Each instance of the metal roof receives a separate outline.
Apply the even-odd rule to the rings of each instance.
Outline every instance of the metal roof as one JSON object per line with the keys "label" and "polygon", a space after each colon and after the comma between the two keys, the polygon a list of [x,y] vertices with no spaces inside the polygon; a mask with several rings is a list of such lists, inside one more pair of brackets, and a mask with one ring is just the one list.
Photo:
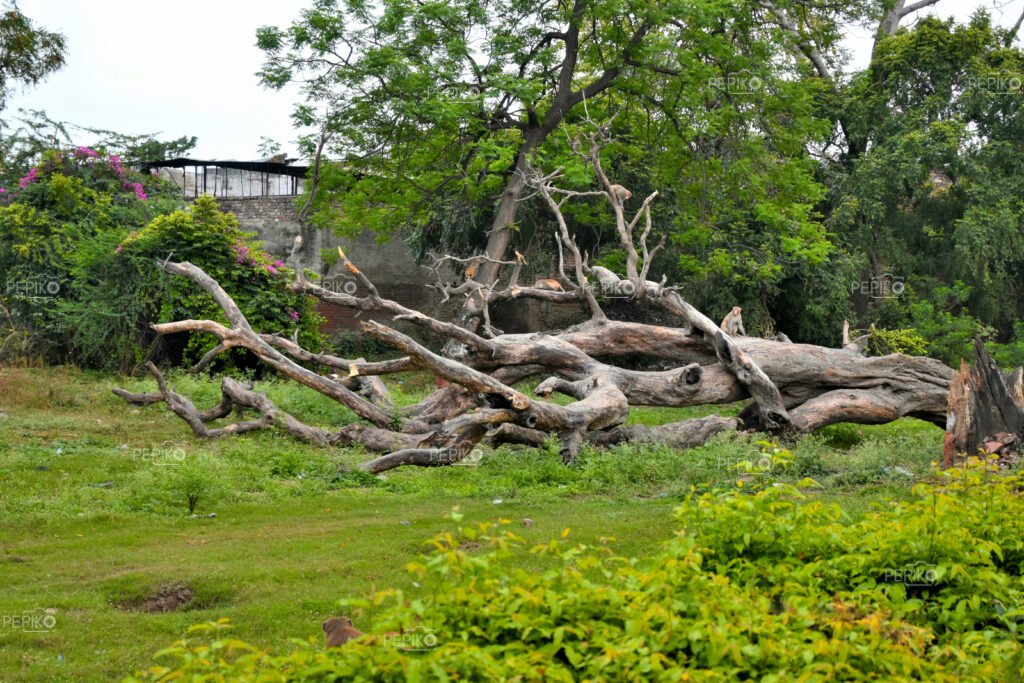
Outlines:
{"label": "metal roof", "polygon": [[154,168],[215,167],[278,174],[304,179],[310,166],[304,164],[300,165],[293,164],[297,159],[285,159],[281,161],[272,161],[273,157],[269,159],[252,161],[236,160],[206,160],[186,158],[179,158],[146,162],[142,164],[142,170],[148,170]]}

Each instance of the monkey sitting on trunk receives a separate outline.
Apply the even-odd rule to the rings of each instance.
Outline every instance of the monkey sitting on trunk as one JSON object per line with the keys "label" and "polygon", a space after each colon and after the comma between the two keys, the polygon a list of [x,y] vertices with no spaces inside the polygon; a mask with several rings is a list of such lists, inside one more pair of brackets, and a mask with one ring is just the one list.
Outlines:
{"label": "monkey sitting on trunk", "polygon": [[723,320],[720,326],[721,330],[730,336],[735,335],[745,336],[746,334],[743,325],[741,313],[742,308],[738,306],[734,306],[730,312],[726,316]]}
{"label": "monkey sitting on trunk", "polygon": [[565,291],[558,280],[551,278],[538,278],[531,287],[538,289],[552,291]]}
{"label": "monkey sitting on trunk", "polygon": [[326,639],[326,648],[338,647],[346,643],[363,635],[362,632],[354,628],[351,620],[346,616],[331,618],[323,622],[322,626]]}

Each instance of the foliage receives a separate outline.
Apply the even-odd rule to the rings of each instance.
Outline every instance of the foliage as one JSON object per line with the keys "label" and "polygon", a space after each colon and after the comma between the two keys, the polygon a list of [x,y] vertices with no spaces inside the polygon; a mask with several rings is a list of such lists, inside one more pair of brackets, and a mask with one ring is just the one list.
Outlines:
{"label": "foliage", "polygon": [[[852,23],[882,19],[883,4],[731,3],[573,3],[464,1],[441,7],[397,0],[369,3],[321,0],[286,28],[263,27],[257,36],[267,58],[260,76],[272,88],[301,81],[306,101],[296,108],[297,124],[322,127],[323,138],[307,137],[304,150],[310,154],[322,140],[338,161],[322,167],[311,222],[349,235],[369,227],[384,238],[400,230],[420,252],[440,244],[457,254],[482,250],[527,158],[535,167],[563,170],[562,184],[577,190],[594,190],[592,170],[571,152],[569,141],[594,120],[606,125],[615,143],[604,150],[604,167],[639,198],[657,189],[653,223],[669,240],[653,272],[666,274],[698,308],[716,312],[743,305],[748,330],[767,336],[781,330],[798,340],[834,346],[844,318],[890,330],[914,329],[929,342],[928,353],[955,363],[966,339],[979,331],[1007,340],[1021,315],[1024,247],[1019,164],[1024,109],[1018,106],[1024,58],[1008,33],[981,11],[964,24],[929,16],[891,35],[880,34],[867,69],[830,80],[790,53],[793,34],[778,16],[800,17],[799,50],[809,45],[839,74],[843,61],[836,40]],[[607,266],[619,258],[603,201],[587,200],[567,204],[566,217],[583,250]],[[539,204],[526,201],[515,204],[512,245],[529,256],[542,276],[553,269],[550,215]],[[857,291],[857,283],[888,283],[893,276],[914,287],[915,294],[893,304]],[[967,294],[949,310],[948,290],[961,288]]]}
{"label": "foliage", "polygon": [[977,335],[987,336],[993,331],[971,316],[967,309],[967,298],[970,291],[968,287],[959,281],[950,287],[940,286],[935,288],[928,300],[909,301],[909,322],[922,338],[928,340],[928,355],[938,358],[952,366],[958,366],[961,358],[973,358],[970,346],[972,339]]}
{"label": "foliage", "polygon": [[[255,329],[271,333],[298,333],[298,342],[307,348],[319,349],[322,343],[319,331],[320,319],[310,298],[288,292],[287,287],[292,270],[262,250],[251,234],[242,232],[234,216],[220,212],[213,197],[205,196],[198,199],[190,208],[159,216],[143,229],[126,235],[116,250],[119,264],[140,279],[155,260],[171,257],[199,265],[230,294]],[[212,319],[228,324],[222,310],[208,295],[186,278],[162,278],[158,313],[155,322],[168,322],[185,319]],[[186,359],[194,361],[216,344],[216,340],[204,335],[192,334],[186,348]]]}
{"label": "foliage", "polygon": [[[319,345],[318,318],[309,299],[286,291],[287,269],[263,253],[251,236],[241,232],[233,216],[219,212],[212,198],[202,198],[188,210],[175,188],[155,176],[144,176],[125,167],[119,156],[81,146],[71,150],[47,152],[20,180],[17,188],[5,188],[0,195],[0,268],[5,274],[5,297],[19,328],[31,329],[38,354],[54,359],[65,359],[91,366],[130,369],[138,363],[153,335],[146,327],[151,321],[222,316],[210,299],[184,280],[162,276],[153,261],[171,256],[203,266],[231,292],[259,330],[300,331],[302,341],[317,349]],[[196,334],[188,339],[186,356],[193,360],[212,343]]]}
{"label": "foliage", "polygon": [[[108,155],[117,155],[124,167],[137,167],[146,162],[183,156],[195,146],[197,139],[193,136],[186,136],[173,140],[160,140],[153,134],[129,135],[107,130],[80,126],[67,122],[53,120],[42,110],[19,110],[19,115],[6,120],[0,120],[0,186],[10,187],[36,164],[46,151],[56,148],[75,148],[80,147],[102,150]],[[82,144],[82,138],[89,140],[89,144]]]}
{"label": "foliage", "polygon": [[914,329],[891,329],[872,327],[869,332],[867,348],[870,355],[885,355],[899,353],[910,355],[926,355],[928,350],[928,341],[924,338]]}
{"label": "foliage", "polygon": [[1013,368],[1024,367],[1024,321],[1015,322],[1013,336],[1009,342],[1004,344],[992,342],[988,343],[987,345],[993,357],[1002,367],[1009,368]]}
{"label": "foliage", "polygon": [[38,27],[11,2],[0,9],[0,112],[5,108],[7,96],[14,84],[36,85],[51,73],[64,66],[66,49],[64,36]]}
{"label": "foliage", "polygon": [[[340,601],[350,615],[372,610],[376,616],[371,633],[341,649],[325,652],[296,640],[291,653],[276,655],[225,635],[225,621],[203,625],[156,656],[161,663],[127,680],[173,680],[194,675],[238,680],[449,680],[453,677],[520,680],[811,680],[1008,680],[1020,667],[1024,555],[1022,477],[999,474],[995,462],[973,461],[965,469],[943,472],[936,483],[918,485],[913,501],[880,508],[856,521],[789,484],[690,494],[676,512],[683,529],[648,560],[616,556],[606,544],[571,544],[569,528],[556,540],[529,548],[524,538],[499,524],[479,524],[440,534],[432,542],[436,552],[407,566],[417,581],[431,587],[431,597],[412,599],[400,590],[379,590],[369,598]],[[547,561],[543,571],[524,570],[507,561],[527,551]],[[457,509],[451,515],[456,525],[463,517]]]}
{"label": "foliage", "polygon": [[[1021,285],[1024,280],[1024,208],[1019,164],[1024,117],[1020,104],[1024,54],[985,12],[978,12],[965,24],[928,16],[878,42],[869,69],[855,75],[841,92],[840,109],[849,144],[846,154],[821,169],[830,194],[825,210],[829,227],[849,250],[864,255],[863,277],[879,280],[893,273],[913,285],[917,296],[896,309],[870,300],[863,320],[894,328],[914,327],[929,343],[929,353],[949,362],[958,362],[964,340],[981,328],[998,328],[1005,337],[1024,313]],[[947,300],[952,294],[959,312],[950,312]]]}
{"label": "foliage", "polygon": [[138,471],[128,482],[126,500],[128,509],[153,513],[167,511],[177,514],[193,514],[202,502],[202,510],[209,511],[227,498],[225,494],[233,483],[228,476],[229,468],[222,462],[208,455],[187,455],[183,449],[167,449],[166,453],[156,452],[152,462],[158,466]]}
{"label": "foliage", "polygon": [[82,131],[97,137],[93,146],[118,153],[126,165],[137,166],[149,162],[167,160],[184,156],[195,147],[198,139],[194,136],[184,136],[170,140],[161,140],[155,137],[159,134],[141,134],[131,135],[103,129],[91,128],[81,128]]}
{"label": "foliage", "polygon": [[[340,160],[322,169],[311,220],[347,234],[367,228],[386,236],[402,230],[420,251],[440,245],[459,253],[483,249],[498,208],[514,195],[526,161],[545,169],[563,168],[565,185],[593,190],[593,171],[570,150],[569,139],[585,129],[584,116],[609,125],[618,144],[607,150],[606,168],[638,198],[657,188],[656,223],[670,238],[670,250],[658,269],[693,283],[694,292],[706,291],[703,280],[717,276],[732,295],[770,300],[779,280],[799,264],[824,260],[831,247],[814,209],[823,189],[814,180],[815,163],[803,150],[828,135],[828,122],[814,114],[820,85],[793,77],[800,71],[780,35],[772,32],[769,10],[756,2],[576,2],[462,0],[442,5],[386,0],[371,3],[322,0],[286,28],[262,27],[256,37],[267,58],[260,76],[272,88],[300,81],[307,100],[296,108],[296,123],[323,127],[328,152]],[[538,202],[515,202],[514,246],[525,253],[532,247],[550,257],[552,218]],[[600,258],[614,240],[601,201],[570,207],[567,215],[583,249]],[[860,2],[847,9],[814,6],[823,43],[835,47],[837,17],[857,14]],[[305,152],[312,153],[320,139],[307,138]]]}
{"label": "foliage", "polygon": [[[357,448],[323,449],[268,430],[226,439],[198,440],[163,404],[131,409],[109,391],[117,385],[138,393],[156,390],[151,376],[120,377],[72,368],[6,368],[0,371],[0,473],[4,607],[10,613],[42,606],[57,608],[58,628],[45,635],[8,629],[0,640],[0,666],[5,682],[116,680],[151,663],[151,654],[182,635],[190,624],[231,617],[235,636],[263,647],[284,645],[289,636],[320,637],[320,622],[337,611],[337,597],[363,595],[377,587],[403,588],[410,599],[433,594],[431,582],[414,586],[402,566],[422,550],[422,541],[451,527],[440,515],[457,497],[469,524],[503,517],[534,520],[532,527],[516,526],[530,546],[558,536],[570,517],[575,541],[591,543],[610,535],[617,555],[646,557],[678,528],[671,513],[695,484],[700,492],[735,488],[737,462],[758,458],[754,438],[720,438],[684,454],[652,443],[585,451],[577,468],[563,467],[557,452],[511,446],[486,451],[477,466],[397,470],[381,478],[369,474],[338,476],[374,455]],[[942,430],[919,420],[905,419],[889,425],[834,425],[784,443],[796,460],[775,482],[788,483],[810,475],[822,484],[820,499],[838,502],[852,518],[869,512],[873,501],[885,504],[909,498],[912,485],[930,477],[929,463],[942,448]],[[294,382],[257,378],[255,387],[283,410],[331,430],[358,418],[334,401]],[[185,498],[168,490],[177,463],[194,461],[222,485],[215,496],[199,500],[199,514],[218,513],[217,519],[186,519]],[[118,606],[127,596],[148,596],[156,586],[186,582],[196,598],[185,611],[146,615],[147,628],[139,630],[140,615],[125,614]],[[172,370],[166,374],[169,385],[205,409],[221,399],[217,378]],[[405,373],[386,378],[398,406],[415,403],[435,388],[429,373]],[[707,408],[639,408],[631,412],[630,422],[655,425],[720,411]],[[548,568],[544,557],[517,553],[508,564],[539,573]],[[203,607],[204,587],[230,587],[228,599]],[[354,615],[361,630],[372,630],[375,614]],[[57,646],[65,661],[52,655]],[[743,406],[726,407],[734,415]]]}

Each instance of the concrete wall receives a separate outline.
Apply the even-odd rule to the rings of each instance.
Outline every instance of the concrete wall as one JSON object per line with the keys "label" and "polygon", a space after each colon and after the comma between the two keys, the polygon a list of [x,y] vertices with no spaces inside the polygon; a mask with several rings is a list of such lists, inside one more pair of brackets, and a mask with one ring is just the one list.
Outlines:
{"label": "concrete wall", "polygon": [[[441,297],[434,290],[426,286],[430,281],[427,270],[417,265],[412,251],[404,241],[397,239],[378,245],[373,234],[365,233],[353,239],[340,238],[322,230],[314,230],[302,235],[304,243],[299,255],[302,266],[321,275],[321,285],[334,291],[364,296],[365,291],[349,273],[339,265],[329,266],[322,257],[323,250],[334,252],[340,246],[346,254],[371,280],[382,295],[409,307],[429,313],[436,312]],[[276,196],[272,197],[226,198],[220,197],[216,200],[221,209],[235,214],[243,230],[256,233],[268,252],[284,260],[289,256],[296,236],[302,233],[302,226],[298,220],[295,196]],[[359,330],[359,321],[370,319],[365,313],[357,317],[351,309],[321,303],[321,313],[328,320],[327,331]]]}
{"label": "concrete wall", "polygon": [[[321,275],[321,285],[331,290],[361,296],[366,292],[347,271],[338,265],[329,266],[321,256],[324,249],[334,253],[339,245],[346,254],[370,279],[382,295],[406,306],[445,320],[455,320],[464,302],[460,299],[441,304],[441,296],[427,285],[432,282],[429,271],[416,263],[412,250],[401,238],[380,245],[369,231],[355,238],[341,238],[322,230],[315,230],[303,235],[303,247],[299,254],[302,266]],[[268,252],[284,260],[289,257],[295,237],[302,232],[294,196],[271,196],[267,197],[217,197],[220,208],[235,214],[243,230],[256,233]],[[583,321],[587,316],[583,304],[554,304],[529,300],[507,302],[494,306],[491,311],[493,324],[508,333],[521,333],[558,329]],[[395,326],[389,317],[356,312],[348,308],[320,303],[320,312],[327,319],[326,332],[337,333],[359,330],[359,322],[374,318]],[[612,309],[623,308],[615,317],[632,320],[636,313],[633,304],[610,301],[608,312],[612,316]],[[398,328],[417,337],[423,337],[412,325],[402,324]],[[540,263],[544,256],[529,254],[530,263]],[[447,271],[445,277],[450,281],[457,281],[460,275]],[[536,274],[547,277],[552,270],[542,267]]]}

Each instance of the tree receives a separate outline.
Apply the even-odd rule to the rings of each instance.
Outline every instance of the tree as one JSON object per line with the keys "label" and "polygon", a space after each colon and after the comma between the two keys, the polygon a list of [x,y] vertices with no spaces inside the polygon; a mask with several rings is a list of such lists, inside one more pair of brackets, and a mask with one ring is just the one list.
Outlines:
{"label": "tree", "polygon": [[172,140],[162,140],[157,137],[158,133],[132,135],[104,129],[92,128],[52,119],[43,110],[19,110],[19,114],[6,122],[0,121],[0,186],[11,186],[35,164],[47,150],[62,148],[87,147],[118,156],[123,164],[130,167],[137,167],[146,162],[170,159],[187,154],[195,145],[198,139],[194,136],[185,136]]}
{"label": "tree", "polygon": [[[1019,168],[1024,130],[1021,81],[1024,76],[1024,53],[1011,45],[1012,33],[994,26],[986,13],[980,12],[964,25],[932,17],[922,19],[911,29],[900,29],[877,41],[871,67],[853,78],[842,93],[846,126],[859,135],[858,150],[829,163],[828,224],[840,240],[866,259],[864,277],[878,283],[897,275],[907,284],[905,296],[873,299],[865,314],[885,324],[934,327],[942,315],[963,317],[955,348],[940,354],[946,339],[928,336],[932,353],[953,363],[967,351],[970,340],[987,325],[1008,340],[1015,321],[1024,315],[1024,258],[1024,208]],[[966,292],[951,308],[942,308],[948,288]],[[920,317],[925,308],[934,309],[934,315]]]}
{"label": "tree", "polygon": [[65,65],[65,39],[63,35],[36,27],[30,19],[20,12],[14,1],[0,11],[0,112],[5,108],[7,95],[16,84],[36,85],[53,72]]}
{"label": "tree", "polygon": [[[606,121],[627,107],[632,111],[617,120],[616,136],[664,133],[655,143],[666,175],[673,164],[692,160],[694,193],[680,193],[670,212],[684,205],[701,208],[740,196],[765,201],[761,214],[743,208],[721,216],[719,225],[751,224],[751,234],[737,240],[755,254],[767,250],[759,234],[770,233],[799,258],[821,255],[824,235],[809,209],[815,194],[804,146],[823,134],[805,114],[814,89],[790,78],[797,64],[781,42],[773,11],[792,6],[821,23],[821,50],[835,50],[837,19],[848,11],[803,3],[719,2],[577,0],[571,3],[538,0],[433,2],[383,0],[375,3],[318,1],[288,28],[263,27],[257,41],[268,57],[260,76],[271,88],[301,82],[307,101],[294,114],[298,125],[321,125],[329,139],[328,150],[343,161],[320,188],[334,223],[344,230],[432,229],[444,244],[466,254],[481,250],[488,258],[473,274],[477,282],[493,285],[519,222],[530,160],[569,167],[566,173],[582,185],[594,180],[568,150],[584,116]],[[704,243],[719,226],[709,222],[681,237],[683,244]],[[731,182],[717,196],[707,177],[722,163]],[[786,112],[784,102],[797,107],[796,117]]]}

